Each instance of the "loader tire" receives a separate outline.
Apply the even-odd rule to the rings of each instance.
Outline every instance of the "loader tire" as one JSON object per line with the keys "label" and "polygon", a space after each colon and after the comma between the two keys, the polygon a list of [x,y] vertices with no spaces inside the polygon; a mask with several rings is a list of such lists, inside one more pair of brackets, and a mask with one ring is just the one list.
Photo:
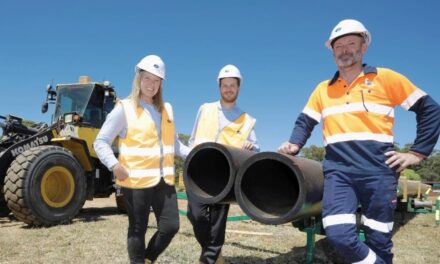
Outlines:
{"label": "loader tire", "polygon": [[0,217],[4,217],[9,215],[10,213],[9,207],[8,209],[4,196],[3,191],[3,184],[0,184]]}
{"label": "loader tire", "polygon": [[[8,207],[7,206],[4,196],[4,187],[3,189],[4,184],[4,175],[0,175],[3,176],[3,177],[0,177],[0,217],[4,217],[9,215],[10,211]],[[3,153],[2,152],[6,149],[0,147],[0,155],[1,157]],[[1,134],[0,137],[1,139]]]}
{"label": "loader tire", "polygon": [[86,180],[84,171],[79,163],[69,150],[56,146],[39,146],[28,150],[19,155],[12,163],[7,172],[4,189],[7,204],[17,219],[24,222],[29,225],[38,226],[49,226],[68,222],[77,214],[84,204],[86,197]]}
{"label": "loader tire", "polygon": [[121,193],[120,195],[116,195],[115,197],[117,209],[118,212],[122,214],[127,214],[127,212],[125,204],[125,199],[123,195]]}

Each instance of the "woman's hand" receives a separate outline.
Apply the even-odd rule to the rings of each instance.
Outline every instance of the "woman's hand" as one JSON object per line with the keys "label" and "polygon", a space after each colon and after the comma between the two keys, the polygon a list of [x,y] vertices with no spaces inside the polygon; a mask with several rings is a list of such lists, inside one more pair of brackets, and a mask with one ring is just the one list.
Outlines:
{"label": "woman's hand", "polygon": [[127,178],[129,177],[128,171],[121,165],[118,162],[112,169],[113,173],[118,180],[123,181]]}

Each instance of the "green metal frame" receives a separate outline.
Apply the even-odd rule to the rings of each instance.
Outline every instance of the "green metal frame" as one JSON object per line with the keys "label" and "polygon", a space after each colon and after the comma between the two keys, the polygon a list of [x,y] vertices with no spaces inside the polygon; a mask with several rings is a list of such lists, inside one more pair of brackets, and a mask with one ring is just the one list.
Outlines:
{"label": "green metal frame", "polygon": [[[297,222],[292,223],[293,226],[297,228],[302,232],[304,232],[307,234],[306,255],[306,259],[304,263],[307,264],[318,263],[320,262],[316,262],[314,255],[315,250],[316,234],[325,235],[325,231],[323,227],[322,221],[322,217],[320,214],[319,216],[307,218]],[[358,229],[358,237],[361,241],[365,241],[365,235],[363,229]]]}
{"label": "green metal frame", "polygon": [[322,218],[323,217],[319,216],[317,217],[312,217],[307,219],[303,219],[303,221],[295,223],[292,223],[294,227],[298,227],[299,230],[306,233],[307,234],[306,251],[306,258],[305,263],[308,264],[316,262],[314,256],[315,248],[316,234],[321,234],[321,235],[325,234],[324,229],[322,223]]}
{"label": "green metal frame", "polygon": [[417,213],[428,214],[433,213],[433,210],[424,208],[422,209],[417,209],[412,206],[414,200],[417,198],[409,197],[407,203],[407,212],[413,213]]}

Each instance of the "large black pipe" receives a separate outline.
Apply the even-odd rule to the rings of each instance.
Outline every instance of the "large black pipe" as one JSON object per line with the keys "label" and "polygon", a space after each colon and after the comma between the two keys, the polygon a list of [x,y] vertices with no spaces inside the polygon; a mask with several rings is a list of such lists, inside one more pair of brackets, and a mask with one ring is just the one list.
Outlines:
{"label": "large black pipe", "polygon": [[195,147],[189,154],[186,159],[184,167],[184,181],[187,194],[199,202],[208,204],[223,203],[229,203],[235,201],[233,186],[238,169],[244,162],[248,158],[254,154],[254,152],[223,145],[216,143],[208,142],[210,143],[203,143]]}
{"label": "large black pipe", "polygon": [[264,152],[253,155],[240,167],[236,177],[235,188],[235,195],[238,203],[244,212],[254,220],[261,223],[274,225],[292,222],[308,216],[319,215],[321,212],[321,203],[323,192],[323,184],[324,180],[322,166],[319,162],[299,157],[295,157],[274,152]]}

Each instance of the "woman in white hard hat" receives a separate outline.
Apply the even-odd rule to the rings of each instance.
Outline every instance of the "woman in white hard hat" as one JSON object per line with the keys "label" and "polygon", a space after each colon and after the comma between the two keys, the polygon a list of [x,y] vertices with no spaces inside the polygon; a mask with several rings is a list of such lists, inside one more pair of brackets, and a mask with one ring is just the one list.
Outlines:
{"label": "woman in white hard hat", "polygon": [[[116,178],[116,184],[120,186],[124,196],[129,222],[127,241],[130,263],[152,263],[169,244],[179,228],[179,219],[176,194],[174,186],[174,153],[185,158],[190,150],[177,140],[171,104],[163,102],[162,93],[162,83],[165,78],[165,66],[161,58],[155,55],[145,56],[136,66],[131,95],[127,98],[119,101],[107,118],[95,141],[94,146],[100,160],[112,171]],[[156,217],[158,228],[145,249],[145,235],[151,206]],[[111,148],[112,142],[119,135],[119,155],[117,160]]]}

